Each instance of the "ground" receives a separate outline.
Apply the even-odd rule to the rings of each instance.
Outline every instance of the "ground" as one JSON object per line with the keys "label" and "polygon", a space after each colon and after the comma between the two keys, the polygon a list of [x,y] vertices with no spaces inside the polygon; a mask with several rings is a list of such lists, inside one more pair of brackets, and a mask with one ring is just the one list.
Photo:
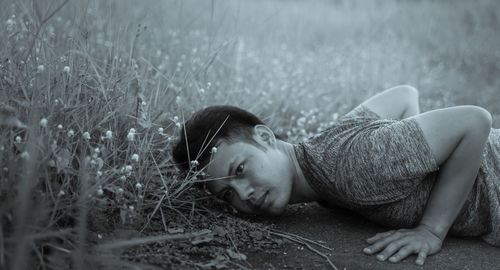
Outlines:
{"label": "ground", "polygon": [[[272,221],[278,230],[295,234],[317,241],[323,241],[324,245],[333,248],[333,251],[323,250],[329,257],[338,269],[436,269],[499,269],[500,263],[500,249],[489,245],[479,239],[447,237],[440,252],[427,258],[426,263],[422,266],[415,265],[416,256],[414,255],[397,264],[377,261],[374,256],[365,255],[362,250],[366,245],[364,240],[379,232],[385,231],[390,229],[372,223],[354,214],[338,209],[333,210],[324,208],[315,204],[308,204],[301,207],[295,207],[282,216]],[[266,251],[256,252],[244,252],[248,257],[248,262],[256,269],[332,269],[325,259],[301,246],[293,243],[285,243],[278,253],[270,253]]]}

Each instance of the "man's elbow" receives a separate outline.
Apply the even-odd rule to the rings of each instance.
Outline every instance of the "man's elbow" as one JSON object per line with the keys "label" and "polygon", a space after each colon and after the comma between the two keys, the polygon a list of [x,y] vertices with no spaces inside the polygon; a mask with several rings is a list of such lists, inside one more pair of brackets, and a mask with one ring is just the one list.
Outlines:
{"label": "man's elbow", "polygon": [[492,121],[493,123],[492,117],[490,112],[483,108],[478,106],[471,105],[466,107],[468,107],[468,111],[469,131],[477,135],[478,134],[488,137],[492,127]]}
{"label": "man's elbow", "polygon": [[416,98],[417,100],[419,96],[419,92],[418,89],[410,85],[400,85],[396,86],[397,91],[401,92],[403,94],[401,95],[407,96],[411,98]]}

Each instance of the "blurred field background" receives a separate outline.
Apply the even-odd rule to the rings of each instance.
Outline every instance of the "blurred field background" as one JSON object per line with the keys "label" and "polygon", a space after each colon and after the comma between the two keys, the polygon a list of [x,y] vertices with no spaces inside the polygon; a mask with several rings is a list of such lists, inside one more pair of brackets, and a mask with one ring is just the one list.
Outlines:
{"label": "blurred field background", "polygon": [[[1,0],[0,19],[0,178],[0,269],[78,269],[117,267],[136,269],[138,262],[149,262],[166,267],[249,267],[237,249],[248,244],[237,239],[254,239],[254,245],[267,241],[266,229],[261,224],[244,222],[227,213],[231,210],[205,208],[206,194],[187,189],[198,176],[180,177],[172,163],[169,151],[177,139],[180,125],[195,111],[212,104],[228,104],[240,106],[260,116],[280,135],[294,143],[330,125],[335,119],[375,93],[398,84],[410,84],[419,89],[422,111],[454,105],[473,104],[486,108],[494,115],[494,127],[500,127],[500,5],[498,1],[345,1],[183,0],[108,0],[61,1]],[[148,250],[135,247],[159,242],[163,243]],[[134,247],[135,253],[124,256],[123,248]]]}

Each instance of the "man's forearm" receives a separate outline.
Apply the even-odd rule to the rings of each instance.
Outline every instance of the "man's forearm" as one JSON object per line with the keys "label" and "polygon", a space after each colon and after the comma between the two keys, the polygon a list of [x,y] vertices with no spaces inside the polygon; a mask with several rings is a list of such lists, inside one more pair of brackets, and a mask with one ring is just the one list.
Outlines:
{"label": "man's forearm", "polygon": [[474,184],[482,159],[482,152],[485,142],[479,138],[472,136],[464,136],[446,162],[442,164],[438,177],[427,203],[425,211],[421,220],[420,224],[428,227],[436,235],[443,240],[455,219],[462,208]]}

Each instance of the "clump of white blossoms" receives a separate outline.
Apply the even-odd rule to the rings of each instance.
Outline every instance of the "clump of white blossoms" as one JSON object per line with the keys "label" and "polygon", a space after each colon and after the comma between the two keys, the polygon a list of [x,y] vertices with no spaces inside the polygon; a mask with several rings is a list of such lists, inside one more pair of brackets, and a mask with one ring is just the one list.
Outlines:
{"label": "clump of white blossoms", "polygon": [[142,184],[138,182],[137,182],[135,186],[137,189],[141,189],[142,188]]}
{"label": "clump of white blossoms", "polygon": [[59,198],[60,197],[65,195],[65,192],[62,190],[60,190],[58,194]]}
{"label": "clump of white blossoms", "polygon": [[158,127],[158,132],[160,135],[164,135],[164,130],[161,126],[159,129]]}
{"label": "clump of white blossoms", "polygon": [[20,155],[20,156],[22,159],[26,159],[26,160],[30,158],[30,157],[29,153],[25,151],[26,152],[22,152]]}
{"label": "clump of white blossoms", "polygon": [[103,190],[102,187],[99,187],[97,191],[97,195],[100,196],[104,195],[103,194]]}
{"label": "clump of white blossoms", "polygon": [[63,129],[63,127],[60,123],[57,127],[59,130]]}
{"label": "clump of white blossoms", "polygon": [[82,136],[84,139],[89,140],[90,140],[91,137],[90,136],[89,132],[84,132]]}
{"label": "clump of white blossoms", "polygon": [[200,163],[196,160],[192,160],[191,162],[191,166],[194,167],[198,166],[199,164]]}
{"label": "clump of white blossoms", "polygon": [[217,152],[217,147],[214,147],[211,149],[211,153],[214,154]]}
{"label": "clump of white blossoms", "polygon": [[46,118],[42,118],[40,121],[40,126],[44,128],[46,127],[48,122]]}
{"label": "clump of white blossoms", "polygon": [[127,135],[127,140],[131,142],[134,141],[135,135],[136,134],[136,130],[133,128],[132,127]]}
{"label": "clump of white blossoms", "polygon": [[22,141],[21,137],[20,136],[16,136],[15,139],[16,143],[21,143]]}
{"label": "clump of white blossoms", "polygon": [[68,73],[70,72],[70,67],[69,66],[65,66],[63,69],[63,72]]}
{"label": "clump of white blossoms", "polygon": [[139,160],[139,155],[134,153],[131,157],[131,160],[135,162],[138,162]]}
{"label": "clump of white blossoms", "polygon": [[69,137],[73,137],[74,136],[74,132],[73,129],[71,129],[67,132],[67,136]]}
{"label": "clump of white blossoms", "polygon": [[105,137],[103,138],[108,139],[112,139],[112,135],[113,135],[111,130],[107,130],[105,134]]}
{"label": "clump of white blossoms", "polygon": [[43,72],[45,68],[44,65],[40,65],[37,67],[37,71],[39,72]]}

